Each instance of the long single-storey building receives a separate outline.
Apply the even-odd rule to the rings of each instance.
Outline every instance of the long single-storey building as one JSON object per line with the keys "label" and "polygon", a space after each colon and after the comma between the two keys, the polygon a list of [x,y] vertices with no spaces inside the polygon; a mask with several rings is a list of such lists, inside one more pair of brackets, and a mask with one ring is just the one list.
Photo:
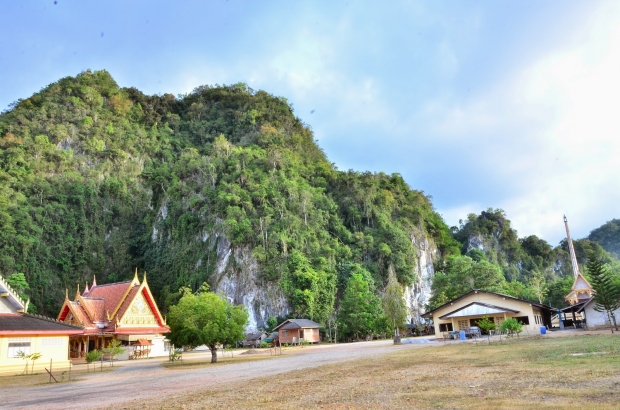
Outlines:
{"label": "long single-storey building", "polygon": [[557,309],[541,304],[523,300],[506,295],[480,290],[473,290],[441,306],[422,315],[423,318],[432,319],[436,334],[453,331],[466,330],[473,326],[477,326],[477,322],[485,316],[495,321],[496,326],[500,326],[506,318],[515,318],[523,324],[524,330],[538,332],[541,326],[551,327],[551,316]]}
{"label": "long single-storey building", "polygon": [[[39,372],[50,365],[50,360],[54,369],[66,368],[70,366],[69,355],[69,337],[84,333],[81,328],[67,324],[61,323],[52,319],[41,316],[27,314],[28,301],[24,301],[0,276],[0,373],[19,373],[24,371],[25,365],[29,363],[29,371],[33,370],[30,366],[34,364],[34,371]],[[22,358],[22,354],[27,356],[38,352],[41,356],[33,362]]]}

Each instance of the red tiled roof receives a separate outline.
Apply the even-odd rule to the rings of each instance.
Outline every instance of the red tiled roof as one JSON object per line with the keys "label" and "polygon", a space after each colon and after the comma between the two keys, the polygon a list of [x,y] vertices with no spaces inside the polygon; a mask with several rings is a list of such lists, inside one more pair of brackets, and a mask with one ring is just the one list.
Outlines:
{"label": "red tiled roof", "polygon": [[129,293],[123,302],[118,309],[116,314],[116,318],[118,319],[122,318],[122,317],[133,301],[140,288],[140,286],[139,285],[135,285],[130,291]]}
{"label": "red tiled roof", "polygon": [[[141,284],[137,281],[137,273],[135,279],[130,281],[97,286],[94,282],[89,292],[82,295],[76,295],[76,301],[66,301],[58,316],[58,320],[66,320],[70,310],[73,314],[75,321],[84,325],[84,334],[108,333],[123,334],[154,334],[169,333],[169,329],[166,325],[150,293],[148,286],[145,281]],[[150,308],[157,320],[157,324],[149,327],[125,328],[118,324],[141,290]],[[98,327],[105,324],[104,328]]]}
{"label": "red tiled roof", "polygon": [[120,327],[115,330],[114,333],[119,334],[142,334],[169,333],[170,329],[166,327],[160,326],[159,327],[137,328],[130,328]]}
{"label": "red tiled roof", "polygon": [[91,327],[95,324],[91,321],[86,312],[78,302],[73,302],[69,301],[70,309],[76,321],[82,324],[86,327]]}
{"label": "red tiled roof", "polygon": [[131,285],[131,280],[126,282],[122,282],[105,285],[98,285],[91,288],[91,290],[87,296],[89,298],[99,298],[105,300],[104,307],[105,311],[111,314],[115,311],[118,306],[122,301],[123,297]]}

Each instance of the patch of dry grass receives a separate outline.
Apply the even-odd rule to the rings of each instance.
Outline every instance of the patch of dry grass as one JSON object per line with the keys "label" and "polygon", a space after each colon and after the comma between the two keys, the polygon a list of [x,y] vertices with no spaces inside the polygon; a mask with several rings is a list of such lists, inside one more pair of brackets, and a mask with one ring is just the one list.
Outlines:
{"label": "patch of dry grass", "polygon": [[[384,355],[293,372],[268,378],[198,390],[161,402],[134,402],[124,408],[198,409],[205,408],[267,408],[273,409],[306,408],[341,409],[366,408],[469,409],[501,409],[518,407],[522,409],[553,409],[579,407],[591,409],[618,409],[617,391],[620,386],[620,336],[592,336],[582,335],[562,338],[516,338],[500,344],[448,344],[423,349],[403,350]],[[576,353],[600,353],[604,354],[572,356]]]}
{"label": "patch of dry grass", "polygon": [[[23,386],[32,386],[50,383],[49,382],[49,374],[45,370],[30,374],[22,374],[4,375],[0,376],[0,388],[7,388]],[[86,375],[95,373],[99,374],[114,371],[114,368],[105,364],[101,369],[98,365],[94,371],[92,364],[88,372],[86,366],[82,365],[72,368],[71,373],[71,380],[69,380],[69,368],[53,369],[53,375],[59,383],[73,382]],[[57,384],[53,381],[52,379],[52,384]]]}
{"label": "patch of dry grass", "polygon": [[236,363],[251,362],[273,358],[276,356],[270,356],[267,351],[267,354],[253,355],[239,355],[231,357],[218,357],[217,362],[212,364],[210,356],[200,359],[195,359],[171,362],[163,362],[161,365],[165,368],[175,370],[181,370],[194,368],[207,367]]}

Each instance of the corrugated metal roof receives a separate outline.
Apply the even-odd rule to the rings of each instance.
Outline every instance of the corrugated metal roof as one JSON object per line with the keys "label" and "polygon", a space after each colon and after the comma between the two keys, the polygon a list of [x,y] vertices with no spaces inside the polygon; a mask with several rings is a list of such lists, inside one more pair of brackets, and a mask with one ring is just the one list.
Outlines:
{"label": "corrugated metal roof", "polygon": [[518,310],[509,309],[487,304],[479,303],[474,302],[461,308],[451,312],[439,318],[443,319],[461,317],[475,316],[495,314],[504,313],[518,313]]}
{"label": "corrugated metal roof", "polygon": [[319,328],[322,326],[317,323],[307,319],[288,319],[274,329],[274,330],[281,329],[290,329],[311,328]]}
{"label": "corrugated metal roof", "polygon": [[41,316],[37,316],[26,314],[0,314],[0,334],[3,332],[12,332],[23,331],[34,332],[38,331],[43,332],[51,332],[64,333],[68,335],[73,334],[81,333],[84,331],[79,327],[59,322],[53,319]]}

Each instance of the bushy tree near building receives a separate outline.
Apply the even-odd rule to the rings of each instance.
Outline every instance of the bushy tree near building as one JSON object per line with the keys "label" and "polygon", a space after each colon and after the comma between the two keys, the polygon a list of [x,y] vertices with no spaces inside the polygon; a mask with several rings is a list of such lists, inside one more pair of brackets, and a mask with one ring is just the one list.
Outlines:
{"label": "bushy tree near building", "polygon": [[217,346],[235,343],[243,338],[246,325],[248,321],[248,313],[243,305],[234,306],[222,296],[209,291],[205,283],[196,295],[189,289],[183,289],[183,295],[177,305],[171,307],[168,317],[168,323],[171,329],[169,337],[172,343],[177,346],[186,346],[193,348],[202,345],[206,345],[212,353],[211,363],[217,362]]}

